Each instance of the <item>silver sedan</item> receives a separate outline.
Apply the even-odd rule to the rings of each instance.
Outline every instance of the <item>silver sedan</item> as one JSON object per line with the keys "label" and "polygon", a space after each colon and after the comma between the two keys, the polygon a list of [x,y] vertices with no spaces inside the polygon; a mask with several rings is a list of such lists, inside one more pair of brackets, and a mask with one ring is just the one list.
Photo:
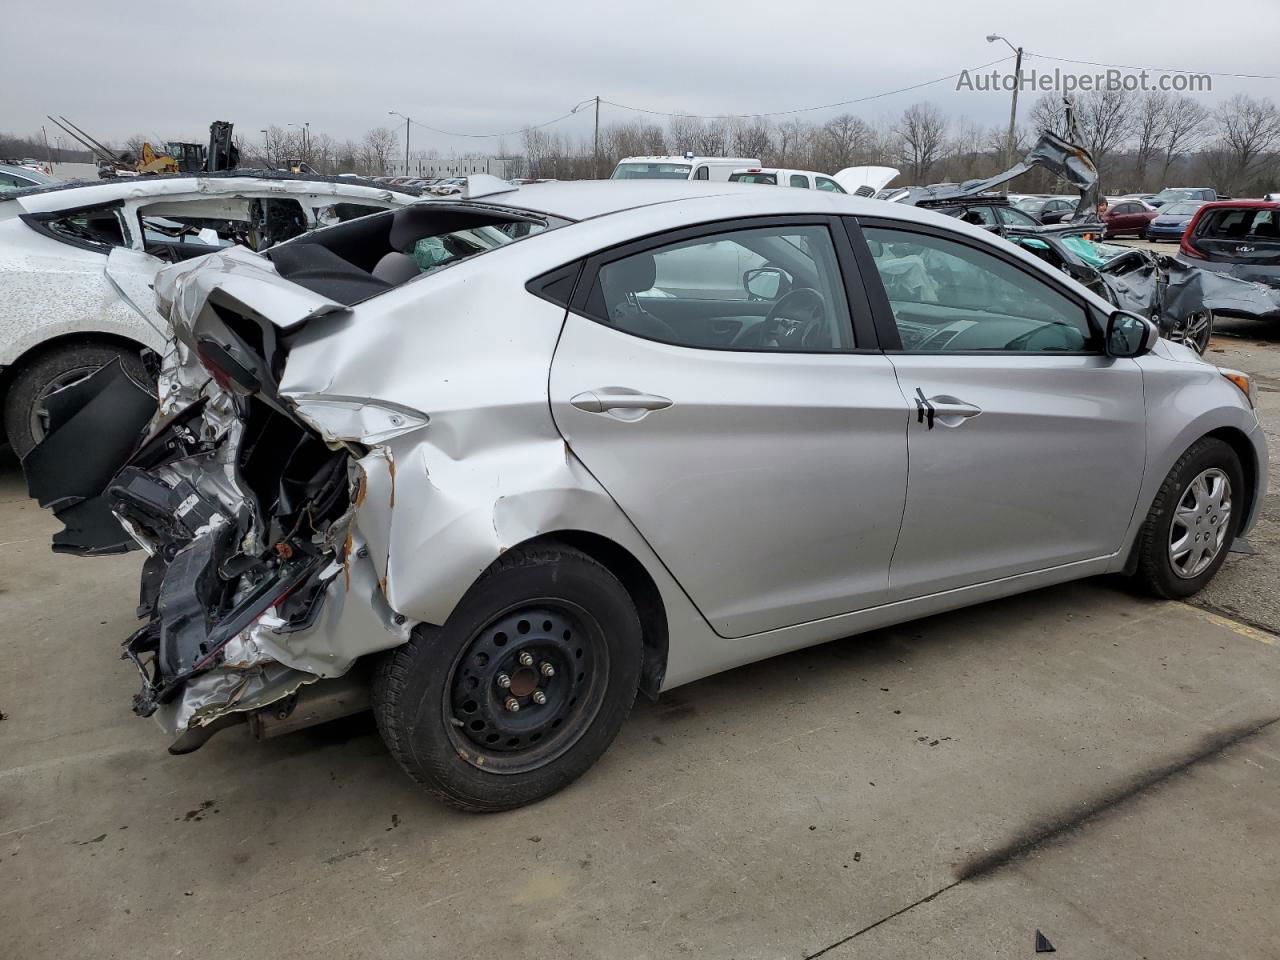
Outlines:
{"label": "silver sedan", "polygon": [[1246,375],[1210,366],[1136,315],[1120,312],[1029,254],[974,226],[907,206],[833,194],[714,183],[551,183],[522,187],[474,176],[460,197],[427,201],[313,232],[261,254],[234,247],[163,270],[155,291],[174,333],[160,372],[159,408],[118,364],[50,398],[50,435],[25,461],[32,492],[68,522],[55,548],[80,554],[145,549],[140,628],[124,645],[142,675],[135,711],[156,717],[181,752],[239,720],[263,738],[372,703],[387,745],[409,775],[443,800],[469,810],[500,810],[540,799],[573,781],[608,748],[635,699],[777,653],[1076,578],[1121,571],[1158,597],[1188,597],[1207,583],[1260,508],[1268,459]]}

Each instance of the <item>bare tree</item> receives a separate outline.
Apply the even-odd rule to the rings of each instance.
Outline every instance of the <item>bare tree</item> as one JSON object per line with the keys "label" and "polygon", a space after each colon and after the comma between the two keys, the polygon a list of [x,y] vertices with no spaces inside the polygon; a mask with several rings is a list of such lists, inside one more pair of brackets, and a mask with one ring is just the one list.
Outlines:
{"label": "bare tree", "polygon": [[739,121],[733,125],[732,135],[733,153],[739,157],[764,159],[772,153],[772,128],[767,118],[753,118],[748,121]]}
{"label": "bare tree", "polygon": [[1193,151],[1202,144],[1208,135],[1211,115],[1205,106],[1192,97],[1184,95],[1171,100],[1167,113],[1162,172],[1162,180],[1166,177],[1173,162],[1182,154]]}
{"label": "bare tree", "polygon": [[1135,187],[1144,188],[1147,168],[1161,152],[1168,133],[1170,108],[1172,104],[1172,98],[1167,92],[1154,90],[1145,93],[1139,100],[1133,123],[1133,130],[1135,138],[1134,161]]}
{"label": "bare tree", "polygon": [[946,140],[947,120],[936,106],[927,102],[920,102],[907,108],[895,127],[900,146],[900,151],[903,161],[908,165],[912,182],[921,184],[926,180],[931,169],[940,156]]}
{"label": "bare tree", "polygon": [[872,137],[872,131],[865,121],[848,113],[844,113],[828,121],[822,128],[821,143],[823,154],[821,166],[833,172],[855,164],[858,158],[864,154]]}
{"label": "bare tree", "polygon": [[1273,102],[1266,98],[1256,99],[1240,93],[1218,106],[1216,117],[1219,133],[1219,147],[1227,159],[1227,183],[1232,193],[1243,187],[1256,172],[1260,160],[1274,149],[1280,140],[1280,113]]}
{"label": "bare tree", "polygon": [[728,125],[724,120],[703,121],[697,129],[691,149],[700,156],[726,156],[729,138],[729,130]]}
{"label": "bare tree", "polygon": [[1065,102],[1060,95],[1053,93],[1044,93],[1033,102],[1029,115],[1029,121],[1032,127],[1038,132],[1048,131],[1062,136],[1066,130]]}
{"label": "bare tree", "polygon": [[361,144],[361,153],[370,175],[386,175],[391,168],[398,148],[398,134],[396,130],[384,126],[371,129],[366,134]]}
{"label": "bare tree", "polygon": [[1129,138],[1133,125],[1133,97],[1129,92],[1122,89],[1091,91],[1076,99],[1074,104],[1085,146],[1099,165]]}

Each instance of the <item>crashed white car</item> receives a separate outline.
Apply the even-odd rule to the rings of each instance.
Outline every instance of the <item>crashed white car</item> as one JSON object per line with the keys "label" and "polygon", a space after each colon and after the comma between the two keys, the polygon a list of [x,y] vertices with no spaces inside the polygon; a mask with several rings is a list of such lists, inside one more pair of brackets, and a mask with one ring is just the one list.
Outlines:
{"label": "crashed white car", "polygon": [[313,228],[396,207],[415,199],[417,192],[348,179],[309,178],[261,171],[143,177],[106,183],[54,185],[0,194],[0,399],[5,437],[21,458],[43,437],[47,426],[46,397],[118,357],[137,378],[143,377],[142,349],[161,350],[167,341],[167,325],[155,310],[152,284],[156,271],[166,264],[195,257],[236,243],[260,250]]}

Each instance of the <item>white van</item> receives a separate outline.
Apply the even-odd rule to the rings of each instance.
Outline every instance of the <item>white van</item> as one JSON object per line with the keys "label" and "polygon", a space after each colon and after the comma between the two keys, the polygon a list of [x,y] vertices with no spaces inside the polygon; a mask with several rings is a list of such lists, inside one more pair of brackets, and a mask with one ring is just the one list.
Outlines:
{"label": "white van", "polygon": [[736,170],[728,178],[732,182],[754,183],[772,185],[778,185],[840,193],[847,193],[845,189],[831,177],[817,172],[787,168],[748,167]]}
{"label": "white van", "polygon": [[735,170],[747,167],[756,167],[761,163],[758,159],[744,158],[698,157],[688,152],[685,156],[643,156],[623,158],[612,172],[611,179],[667,179],[727,181]]}

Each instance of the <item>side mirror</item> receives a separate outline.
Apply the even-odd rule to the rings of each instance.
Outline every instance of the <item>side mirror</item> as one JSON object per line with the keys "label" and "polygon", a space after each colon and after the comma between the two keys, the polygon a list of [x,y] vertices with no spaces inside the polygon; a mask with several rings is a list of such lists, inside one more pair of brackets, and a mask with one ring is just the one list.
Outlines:
{"label": "side mirror", "polygon": [[1110,314],[1107,325],[1105,348],[1108,356],[1119,358],[1131,358],[1140,356],[1150,351],[1154,346],[1159,337],[1159,328],[1154,322],[1135,313],[1122,310],[1117,310]]}
{"label": "side mirror", "polygon": [[743,275],[743,286],[750,298],[757,300],[776,300],[784,285],[784,276],[782,271],[775,267],[761,267],[745,271]]}

